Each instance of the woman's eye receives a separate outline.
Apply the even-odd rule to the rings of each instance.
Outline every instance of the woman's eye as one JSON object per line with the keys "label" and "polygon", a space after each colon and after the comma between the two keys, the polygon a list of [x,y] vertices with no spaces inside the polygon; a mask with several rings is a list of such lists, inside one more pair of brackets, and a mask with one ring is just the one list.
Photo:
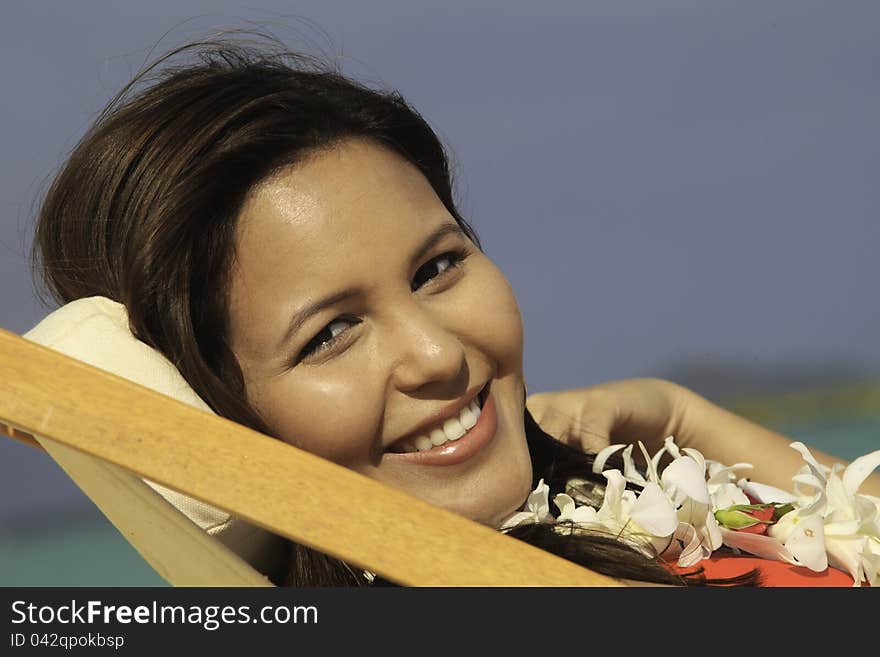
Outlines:
{"label": "woman's eye", "polygon": [[311,340],[307,343],[298,356],[298,361],[321,352],[327,349],[338,341],[340,335],[344,333],[349,325],[353,325],[357,322],[354,320],[340,318],[335,320],[330,323]]}
{"label": "woman's eye", "polygon": [[447,272],[460,264],[464,257],[464,253],[454,252],[448,252],[430,260],[417,271],[411,284],[411,289],[414,291],[418,289],[428,281]]}
{"label": "woman's eye", "polygon": [[[360,321],[352,318],[338,318],[327,325],[304,346],[295,359],[295,363],[311,358],[331,348],[345,338],[345,334],[351,327]],[[453,251],[442,254],[430,260],[417,271],[411,284],[411,289],[415,291],[431,280],[446,274],[461,264],[465,257],[466,253]]]}

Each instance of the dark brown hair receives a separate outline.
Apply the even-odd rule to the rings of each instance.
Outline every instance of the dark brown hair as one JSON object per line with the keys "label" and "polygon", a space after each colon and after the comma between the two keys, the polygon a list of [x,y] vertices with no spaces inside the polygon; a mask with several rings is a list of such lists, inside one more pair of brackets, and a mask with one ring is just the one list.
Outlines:
{"label": "dark brown hair", "polygon": [[[395,92],[370,89],[346,77],[327,64],[265,42],[260,48],[225,42],[200,42],[179,48],[150,66],[113,99],[71,154],[48,191],[38,217],[34,247],[34,268],[54,301],[63,304],[82,297],[100,295],[122,303],[128,311],[131,331],[137,338],[163,353],[216,413],[271,436],[265,423],[247,401],[243,377],[227,341],[227,294],[235,222],[248,190],[277,171],[347,138],[369,138],[394,150],[421,171],[447,209],[477,246],[477,236],[455,207],[448,161],[442,144],[423,118]],[[610,537],[556,538],[535,528],[514,534],[609,575],[680,584],[682,579]],[[564,476],[579,472],[591,477],[589,457],[565,448],[541,431],[527,412],[525,422],[536,473],[558,489]],[[285,582],[299,586],[364,584],[364,575],[338,560],[294,544]]]}

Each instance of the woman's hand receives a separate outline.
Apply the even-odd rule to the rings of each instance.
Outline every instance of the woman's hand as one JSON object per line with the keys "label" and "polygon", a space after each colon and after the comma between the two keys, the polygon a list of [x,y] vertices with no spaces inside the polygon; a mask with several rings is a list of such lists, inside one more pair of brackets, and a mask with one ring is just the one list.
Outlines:
{"label": "woman's hand", "polygon": [[535,393],[527,398],[526,405],[539,425],[548,433],[561,441],[590,452],[597,452],[610,444],[643,442],[651,454],[660,448],[668,435],[675,435],[680,446],[682,442],[678,434],[682,426],[683,415],[687,408],[687,396],[692,393],[680,385],[661,379],[643,378],[616,381],[590,387],[553,392]]}

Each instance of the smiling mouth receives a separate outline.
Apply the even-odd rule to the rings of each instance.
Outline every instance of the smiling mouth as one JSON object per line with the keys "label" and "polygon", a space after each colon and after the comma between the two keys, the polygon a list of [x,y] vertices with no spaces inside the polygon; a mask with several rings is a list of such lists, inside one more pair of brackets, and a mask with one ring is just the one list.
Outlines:
{"label": "smiling mouth", "polygon": [[488,382],[472,401],[464,406],[458,414],[426,430],[418,435],[398,440],[386,450],[391,453],[401,453],[424,452],[458,440],[466,435],[476,424],[482,412],[489,386]]}

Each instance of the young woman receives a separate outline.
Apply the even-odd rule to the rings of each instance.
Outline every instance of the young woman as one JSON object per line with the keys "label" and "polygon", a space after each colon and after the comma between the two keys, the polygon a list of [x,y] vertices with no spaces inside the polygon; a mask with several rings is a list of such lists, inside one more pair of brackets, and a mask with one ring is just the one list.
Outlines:
{"label": "young woman", "polygon": [[[593,454],[610,443],[642,441],[653,454],[668,435],[720,462],[755,461],[754,479],[786,489],[802,461],[786,439],[729,413],[672,382],[634,379],[581,390],[526,396],[522,325],[514,294],[501,272],[483,253],[475,233],[455,207],[445,152],[432,129],[398,94],[370,90],[305,57],[214,44],[184,47],[173,56],[200,55],[201,61],[176,67],[156,65],[115,98],[75,149],[46,196],[38,221],[34,252],[47,288],[59,304],[98,294],[125,304],[134,336],[164,353],[215,412],[496,529],[519,510],[541,479],[559,494],[574,475],[603,485],[606,478],[592,471]],[[617,536],[596,530],[561,533],[541,523],[516,526],[509,532],[602,572],[625,579],[675,584],[703,581],[699,572],[686,577]],[[296,544],[283,580],[296,586],[366,583],[370,577]],[[869,492],[880,490],[875,474]]]}

